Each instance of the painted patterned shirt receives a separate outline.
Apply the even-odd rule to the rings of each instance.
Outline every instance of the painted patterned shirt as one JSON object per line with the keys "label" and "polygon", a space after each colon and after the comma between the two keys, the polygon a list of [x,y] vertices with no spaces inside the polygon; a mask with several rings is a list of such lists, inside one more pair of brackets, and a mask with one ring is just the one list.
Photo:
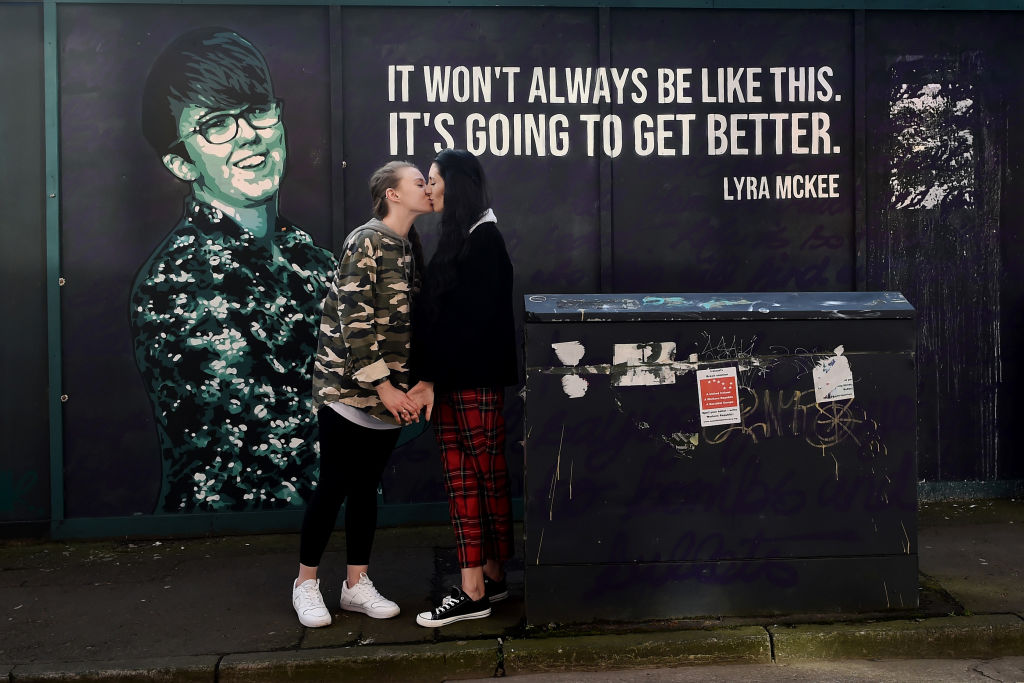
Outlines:
{"label": "painted patterned shirt", "polygon": [[271,234],[259,239],[217,209],[188,198],[184,216],[139,271],[131,293],[130,314],[136,360],[152,404],[163,457],[163,485],[158,509],[167,512],[268,509],[302,505],[314,488],[318,472],[316,433],[309,391],[321,304],[333,275],[334,256],[313,244],[309,235],[280,218]]}

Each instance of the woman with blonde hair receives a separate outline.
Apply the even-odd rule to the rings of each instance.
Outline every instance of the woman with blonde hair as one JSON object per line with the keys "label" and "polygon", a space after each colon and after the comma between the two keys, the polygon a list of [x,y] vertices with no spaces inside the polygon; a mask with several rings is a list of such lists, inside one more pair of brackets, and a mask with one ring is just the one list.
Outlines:
{"label": "woman with blonde hair", "polygon": [[307,507],[302,527],[299,572],[293,584],[293,605],[301,624],[312,628],[330,625],[331,614],[324,604],[316,573],[342,505],[347,500],[345,520],[347,575],[341,589],[340,609],[364,613],[377,619],[397,616],[400,607],[380,594],[367,574],[370,554],[376,527],[378,482],[404,424],[416,421],[422,406],[405,393],[410,389],[409,358],[413,298],[419,289],[422,252],[412,221],[431,210],[422,174],[409,162],[394,161],[375,171],[369,181],[374,217],[348,235],[339,255],[337,270],[323,305],[319,344],[314,366],[314,405],[319,427],[320,469],[318,485]]}

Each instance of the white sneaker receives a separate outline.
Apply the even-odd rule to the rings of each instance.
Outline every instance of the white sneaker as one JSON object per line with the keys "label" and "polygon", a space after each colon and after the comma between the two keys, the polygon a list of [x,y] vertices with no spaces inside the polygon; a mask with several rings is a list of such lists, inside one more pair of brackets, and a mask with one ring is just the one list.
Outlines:
{"label": "white sneaker", "polygon": [[330,625],[332,621],[331,615],[324,603],[319,587],[320,580],[309,579],[296,586],[293,583],[292,602],[301,624],[308,627],[321,627]]}
{"label": "white sneaker", "polygon": [[399,614],[400,608],[396,603],[383,597],[375,588],[372,582],[365,573],[360,573],[360,581],[353,587],[349,588],[347,580],[343,582],[340,605],[343,610],[361,612],[371,617],[381,619],[393,617]]}

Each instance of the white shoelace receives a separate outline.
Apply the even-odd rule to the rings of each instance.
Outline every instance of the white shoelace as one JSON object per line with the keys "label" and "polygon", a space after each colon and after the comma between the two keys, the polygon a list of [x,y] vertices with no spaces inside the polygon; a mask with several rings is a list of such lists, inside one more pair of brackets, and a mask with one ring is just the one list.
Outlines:
{"label": "white shoelace", "polygon": [[352,589],[355,594],[363,603],[381,601],[387,600],[375,587],[373,583],[366,576],[366,582],[361,581]]}
{"label": "white shoelace", "polygon": [[446,611],[454,606],[458,603],[458,600],[450,595],[448,595],[443,598],[441,606],[438,609],[438,613]]}
{"label": "white shoelace", "polygon": [[304,598],[314,603],[314,606],[319,606],[322,602],[322,598],[319,592],[318,587],[315,583],[309,582],[304,582],[297,587]]}

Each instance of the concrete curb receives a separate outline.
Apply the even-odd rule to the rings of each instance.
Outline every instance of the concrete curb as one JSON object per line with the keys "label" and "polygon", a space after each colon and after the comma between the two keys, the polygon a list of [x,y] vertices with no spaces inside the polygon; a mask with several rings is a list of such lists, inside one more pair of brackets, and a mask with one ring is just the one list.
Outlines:
{"label": "concrete curb", "polygon": [[499,643],[495,640],[482,641],[462,641],[401,646],[378,646],[335,648],[319,650],[226,656],[220,663],[218,682],[275,681],[370,680],[375,681],[437,681],[460,677],[484,678],[493,676],[499,659]]}
{"label": "concrete curb", "polygon": [[499,672],[519,674],[563,671],[739,663],[793,662],[803,660],[830,660],[896,658],[991,658],[1024,654],[1024,619],[1012,613],[908,620],[778,626],[747,626],[665,632],[574,636],[537,637],[500,642],[496,639],[239,654],[172,657],[135,660],[4,666],[12,682],[141,680],[154,681],[220,681],[224,682],[354,680],[391,681],[434,681],[458,678],[488,678]]}
{"label": "concrete curb", "polygon": [[772,636],[775,658],[779,662],[813,659],[906,658],[983,658],[1024,654],[1024,621],[1015,614],[931,618],[922,620],[787,626],[772,626],[767,629]]}
{"label": "concrete curb", "polygon": [[656,633],[544,638],[506,642],[504,649],[504,663],[507,674],[538,673],[569,670],[605,669],[640,667],[676,666],[690,664],[771,662],[771,644],[767,631],[761,627],[744,627]]}
{"label": "concrete curb", "polygon": [[41,663],[14,666],[9,676],[10,681],[21,683],[43,681],[127,681],[131,680],[162,681],[190,681],[212,683],[216,678],[217,665],[220,658],[217,654],[103,662],[77,662],[50,664]]}

